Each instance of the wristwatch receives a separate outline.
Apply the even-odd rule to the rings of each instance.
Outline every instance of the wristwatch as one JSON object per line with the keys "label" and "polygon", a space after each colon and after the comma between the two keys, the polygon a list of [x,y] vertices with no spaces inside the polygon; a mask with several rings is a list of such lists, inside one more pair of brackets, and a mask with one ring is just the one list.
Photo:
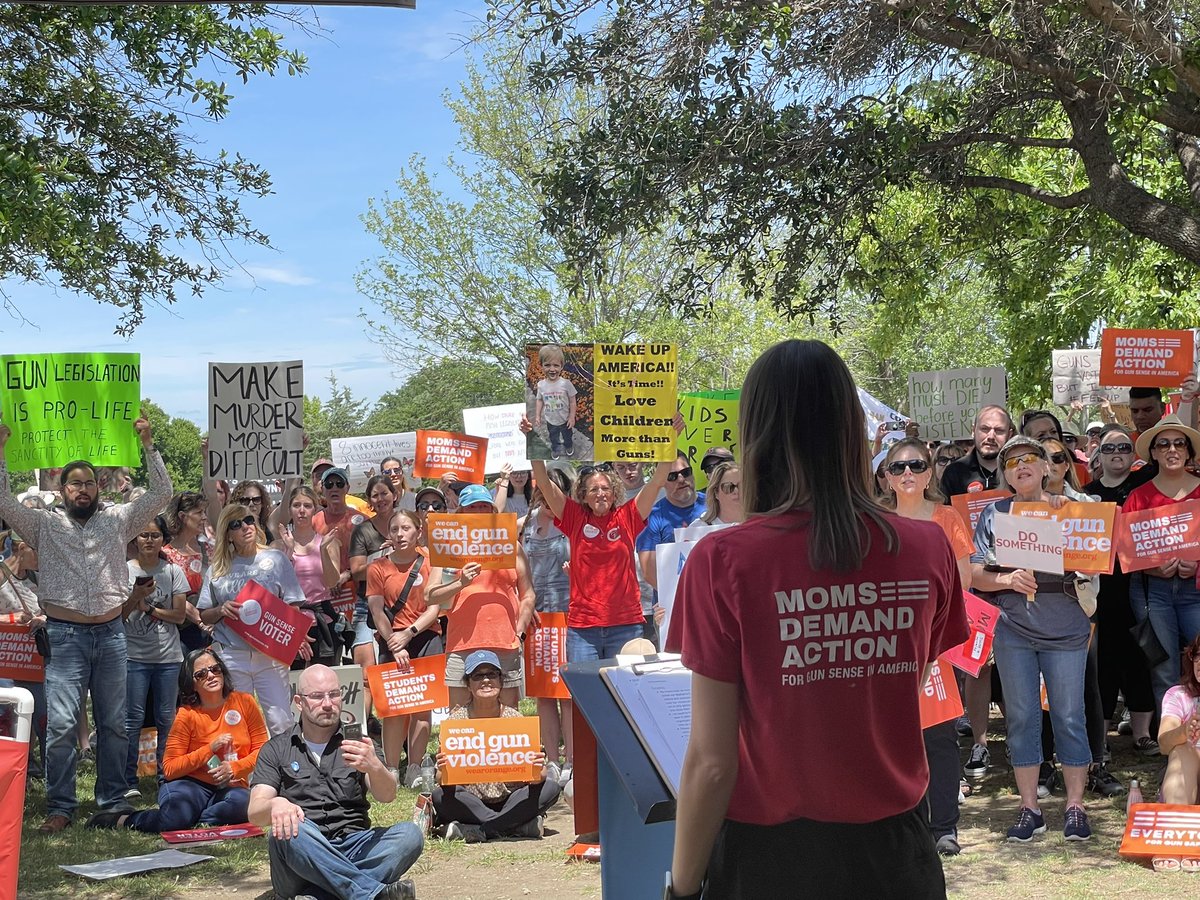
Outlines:
{"label": "wristwatch", "polygon": [[700,888],[696,892],[688,894],[680,894],[676,892],[673,887],[673,881],[671,872],[666,872],[666,882],[664,892],[664,900],[700,900],[703,892],[703,880]]}
{"label": "wristwatch", "polygon": [[419,632],[415,625],[411,625],[408,630],[412,636],[416,636]]}

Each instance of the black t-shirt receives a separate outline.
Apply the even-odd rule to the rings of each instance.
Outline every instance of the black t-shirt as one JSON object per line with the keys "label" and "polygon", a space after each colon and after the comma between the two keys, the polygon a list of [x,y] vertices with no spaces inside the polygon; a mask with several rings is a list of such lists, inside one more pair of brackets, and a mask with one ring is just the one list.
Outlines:
{"label": "black t-shirt", "polygon": [[[1156,467],[1144,466],[1128,474],[1124,481],[1115,486],[1106,486],[1098,477],[1083,488],[1084,492],[1098,497],[1101,502],[1114,502],[1121,508],[1133,490],[1151,480],[1156,472]],[[1129,596],[1129,574],[1122,571],[1119,558],[1114,557],[1114,570],[1112,575],[1100,575],[1100,594],[1102,599],[1116,598],[1118,601]]]}
{"label": "black t-shirt", "polygon": [[976,450],[972,450],[969,454],[950,463],[943,473],[941,485],[948,505],[952,496],[965,493],[996,489],[998,485],[998,469],[989,471],[980,465]]}
{"label": "black t-shirt", "polygon": [[346,765],[341,753],[342,732],[335,733],[324,749],[319,766],[314,760],[304,739],[301,725],[297,724],[292,730],[269,740],[261,749],[250,781],[251,787],[258,784],[270,786],[281,796],[302,808],[307,819],[311,820],[328,840],[367,830],[370,826],[365,775]]}

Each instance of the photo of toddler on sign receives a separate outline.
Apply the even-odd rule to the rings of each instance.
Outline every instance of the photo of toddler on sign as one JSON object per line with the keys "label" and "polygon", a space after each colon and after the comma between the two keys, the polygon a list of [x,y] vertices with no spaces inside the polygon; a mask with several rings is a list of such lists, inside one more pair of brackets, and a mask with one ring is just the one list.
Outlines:
{"label": "photo of toddler on sign", "polygon": [[593,344],[547,344],[526,345],[527,366],[525,398],[528,417],[534,428],[528,435],[528,459],[565,459],[594,460],[593,449]]}

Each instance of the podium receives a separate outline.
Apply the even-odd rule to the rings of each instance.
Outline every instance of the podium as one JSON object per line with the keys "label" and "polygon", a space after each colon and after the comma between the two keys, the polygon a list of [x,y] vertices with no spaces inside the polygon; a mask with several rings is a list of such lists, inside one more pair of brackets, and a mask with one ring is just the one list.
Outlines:
{"label": "podium", "polygon": [[[615,665],[615,660],[570,662],[561,670],[572,699],[597,744],[596,769],[601,857],[602,897],[606,900],[661,897],[665,872],[670,869],[675,832],[675,802],[600,674],[600,669]],[[577,793],[581,774],[576,764]]]}

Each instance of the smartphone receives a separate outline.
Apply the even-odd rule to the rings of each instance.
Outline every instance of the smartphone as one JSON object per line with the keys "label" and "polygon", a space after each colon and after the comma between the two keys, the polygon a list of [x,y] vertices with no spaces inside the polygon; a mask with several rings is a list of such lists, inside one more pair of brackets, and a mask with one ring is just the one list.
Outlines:
{"label": "smartphone", "polygon": [[344,740],[361,741],[363,732],[361,723],[351,723],[344,726],[342,730],[343,732]]}
{"label": "smartphone", "polygon": [[150,584],[153,580],[153,576],[149,575],[144,575],[135,577],[135,584],[139,586],[144,586]]}

